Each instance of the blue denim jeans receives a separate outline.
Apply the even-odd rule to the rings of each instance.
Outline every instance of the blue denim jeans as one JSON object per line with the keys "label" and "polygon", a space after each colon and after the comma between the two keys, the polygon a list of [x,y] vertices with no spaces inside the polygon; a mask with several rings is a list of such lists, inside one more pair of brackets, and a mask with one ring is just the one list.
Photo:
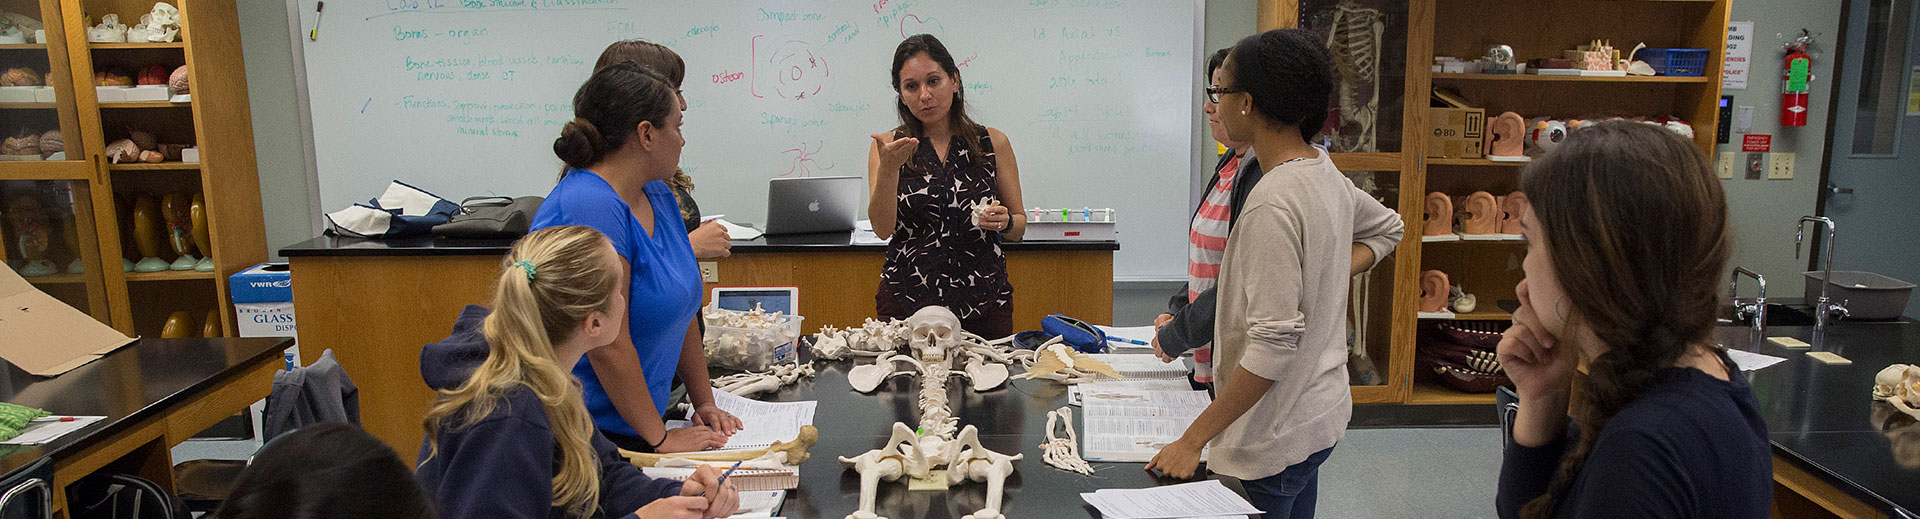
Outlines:
{"label": "blue denim jeans", "polygon": [[1320,466],[1330,454],[1333,446],[1310,455],[1305,461],[1286,467],[1281,473],[1256,480],[1248,480],[1241,482],[1253,506],[1265,512],[1264,519],[1311,519],[1314,515],[1317,502],[1317,485]]}

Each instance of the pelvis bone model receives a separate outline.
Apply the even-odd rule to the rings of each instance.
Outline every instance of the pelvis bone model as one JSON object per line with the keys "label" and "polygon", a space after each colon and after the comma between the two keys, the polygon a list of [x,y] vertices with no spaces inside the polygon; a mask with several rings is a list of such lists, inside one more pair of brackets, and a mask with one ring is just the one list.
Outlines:
{"label": "pelvis bone model", "polygon": [[1920,419],[1920,409],[1915,408],[1920,405],[1920,366],[1901,364],[1893,364],[1876,374],[1873,395],[1875,400],[1885,401],[1904,414]]}
{"label": "pelvis bone model", "polygon": [[[1012,462],[1023,457],[1018,454],[1010,456],[986,449],[979,443],[977,430],[971,424],[961,428],[949,405],[947,383],[954,375],[969,380],[974,391],[987,391],[1003,385],[1008,378],[1007,363],[1030,359],[1034,352],[1007,347],[1012,338],[989,341],[962,330],[958,318],[945,307],[927,306],[905,321],[878,322],[870,319],[861,329],[845,331],[827,328],[815,337],[815,353],[876,355],[875,362],[850,368],[848,377],[855,390],[865,393],[876,389],[887,379],[902,375],[917,375],[921,382],[919,428],[898,422],[892,425],[892,435],[882,447],[851,457],[839,457],[843,465],[861,474],[861,508],[845,517],[849,519],[884,519],[874,512],[879,482],[925,476],[945,466],[948,485],[970,480],[986,482],[988,489],[986,506],[965,519],[1000,519],[1004,480],[1014,471]],[[909,355],[896,351],[905,345]]]}

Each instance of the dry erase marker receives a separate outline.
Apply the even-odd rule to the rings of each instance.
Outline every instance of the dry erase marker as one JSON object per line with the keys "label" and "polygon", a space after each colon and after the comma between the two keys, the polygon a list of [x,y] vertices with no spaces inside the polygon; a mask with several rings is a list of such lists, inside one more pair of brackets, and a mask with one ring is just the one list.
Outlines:
{"label": "dry erase marker", "polygon": [[315,25],[309,35],[310,41],[317,41],[317,32],[323,17],[324,5],[324,1],[322,1],[317,3]]}

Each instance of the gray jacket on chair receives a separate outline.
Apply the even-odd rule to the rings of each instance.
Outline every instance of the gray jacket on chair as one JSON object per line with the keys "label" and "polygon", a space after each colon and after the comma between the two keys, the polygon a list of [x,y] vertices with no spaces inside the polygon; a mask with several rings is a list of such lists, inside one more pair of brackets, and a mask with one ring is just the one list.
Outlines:
{"label": "gray jacket on chair", "polygon": [[336,421],[359,425],[360,417],[356,386],[328,349],[311,365],[277,372],[263,418],[263,440],[269,440],[285,433],[313,423]]}

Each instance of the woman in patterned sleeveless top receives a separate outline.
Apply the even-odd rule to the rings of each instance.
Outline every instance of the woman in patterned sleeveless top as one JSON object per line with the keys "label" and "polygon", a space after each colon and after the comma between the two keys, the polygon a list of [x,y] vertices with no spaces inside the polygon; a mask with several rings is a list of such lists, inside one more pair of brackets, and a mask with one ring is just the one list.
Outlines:
{"label": "woman in patterned sleeveless top", "polygon": [[[957,65],[944,45],[929,34],[909,36],[897,47],[892,66],[892,83],[898,95],[896,107],[903,124],[894,130],[874,134],[869,156],[870,216],[877,236],[890,239],[876,299],[876,313],[882,318],[905,318],[925,306],[946,306],[962,320],[963,329],[993,339],[1012,334],[1011,288],[1001,241],[1019,241],[1025,230],[1025,214],[1008,208],[1022,207],[1017,167],[1010,143],[1001,131],[974,123],[966,114],[963,87]],[[984,199],[991,204],[976,221],[972,208]]]}

